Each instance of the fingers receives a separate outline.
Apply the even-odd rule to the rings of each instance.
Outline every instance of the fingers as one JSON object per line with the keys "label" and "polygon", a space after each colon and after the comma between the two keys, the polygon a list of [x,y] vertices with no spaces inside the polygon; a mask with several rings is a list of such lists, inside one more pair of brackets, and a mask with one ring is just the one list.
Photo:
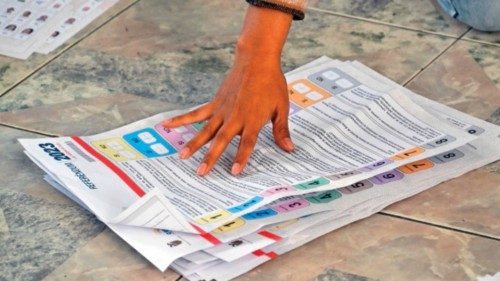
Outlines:
{"label": "fingers", "polygon": [[288,116],[289,112],[288,108],[289,108],[288,104],[281,107],[279,107],[275,115],[272,120],[273,128],[273,133],[275,142],[279,147],[285,151],[290,152],[294,150],[294,145],[291,139],[289,130],[288,125]]}
{"label": "fingers", "polygon": [[257,141],[259,130],[253,129],[248,129],[244,131],[240,140],[238,151],[235,158],[234,163],[232,167],[231,172],[233,175],[237,175],[241,173],[244,169],[253,151]]}
{"label": "fingers", "polygon": [[211,104],[206,104],[192,111],[185,114],[180,115],[164,121],[162,126],[169,128],[173,128],[188,124],[189,124],[205,120],[210,117],[212,112],[212,108]]}
{"label": "fingers", "polygon": [[193,139],[190,140],[179,153],[179,157],[182,159],[186,159],[188,158],[204,145],[210,141],[217,133],[223,122],[222,118],[218,117],[213,117]]}
{"label": "fingers", "polygon": [[201,176],[207,175],[211,170],[214,166],[228,145],[231,141],[240,131],[240,127],[237,125],[235,125],[239,123],[232,122],[230,121],[220,128],[213,140],[211,144],[209,149],[200,165],[197,170],[197,174]]}

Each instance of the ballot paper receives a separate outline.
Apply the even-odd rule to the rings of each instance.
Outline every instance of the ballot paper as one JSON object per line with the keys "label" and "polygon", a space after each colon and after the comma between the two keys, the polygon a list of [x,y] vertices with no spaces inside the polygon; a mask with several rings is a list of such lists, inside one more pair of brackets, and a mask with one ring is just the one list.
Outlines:
{"label": "ballot paper", "polygon": [[[244,174],[234,178],[229,171],[240,140],[236,138],[231,142],[215,169],[206,177],[196,176],[195,171],[207,149],[203,148],[188,160],[180,160],[176,152],[202,128],[204,124],[194,124],[168,130],[162,126],[162,121],[181,112],[177,111],[160,114],[102,134],[84,137],[79,136],[55,138],[20,140],[29,155],[52,176],[56,178],[106,223],[151,228],[159,228],[196,234],[213,231],[231,222],[235,225],[244,223],[243,219],[248,220],[263,218],[289,212],[308,204],[305,198],[295,202],[282,199],[314,192],[322,192],[347,186],[392,170],[402,165],[437,155],[468,143],[475,137],[428,113],[412,101],[398,88],[384,92],[376,91],[368,86],[373,82],[348,65],[340,71],[338,62],[332,62],[288,76],[291,105],[289,125],[296,147],[293,153],[284,153],[274,145],[271,124],[265,125]],[[266,213],[259,208],[268,205]],[[385,178],[380,178],[379,183],[385,182]]]}
{"label": "ballot paper", "polygon": [[119,1],[117,0],[91,0],[84,3],[70,14],[56,27],[52,29],[50,36],[38,45],[35,50],[37,53],[47,54],[53,51],[85,27]]}
{"label": "ballot paper", "polygon": [[179,161],[175,154],[189,138],[202,128],[203,124],[195,124],[175,130],[167,130],[161,126],[161,121],[180,112],[165,113],[96,136],[21,140],[29,157],[47,173],[46,180],[80,205],[94,213],[121,237],[162,271],[169,266],[191,280],[207,279],[226,280],[240,275],[264,262],[344,225],[368,216],[391,204],[500,158],[499,127],[467,115],[415,94],[357,62],[342,62],[323,57],[286,75],[290,94],[290,129],[297,148],[292,154],[285,154],[274,146],[269,125],[264,128],[248,170],[241,176],[235,178],[228,172],[238,141],[232,143],[213,175],[203,178],[196,176],[194,170],[204,150],[191,161]]}
{"label": "ballot paper", "polygon": [[48,53],[64,43],[68,39],[82,29],[97,17],[118,1],[116,0],[8,0],[0,0],[0,54],[21,59],[26,59],[34,52]]}

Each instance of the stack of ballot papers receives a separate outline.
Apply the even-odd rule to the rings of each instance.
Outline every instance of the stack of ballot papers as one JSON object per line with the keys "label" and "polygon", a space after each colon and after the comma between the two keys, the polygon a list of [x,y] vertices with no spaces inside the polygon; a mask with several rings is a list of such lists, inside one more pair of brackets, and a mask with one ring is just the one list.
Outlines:
{"label": "stack of ballot papers", "polygon": [[54,50],[104,12],[116,3],[119,0],[0,0],[0,54],[3,55],[21,59],[26,59],[34,52],[46,54]]}
{"label": "stack of ballot papers", "polygon": [[286,74],[290,103],[289,127],[296,149],[291,153],[285,153],[274,144],[271,124],[267,124],[261,131],[255,150],[243,174],[235,177],[230,174],[230,168],[238,147],[239,139],[233,139],[212,173],[205,177],[196,176],[195,171],[208,147],[203,148],[189,160],[180,160],[177,153],[204,126],[203,122],[172,129],[162,127],[162,121],[186,111],[166,112],[98,135],[20,140],[27,154],[46,174],[46,180],[54,187],[94,214],[160,270],[171,268],[190,280],[228,280],[338,228],[376,213],[389,205],[499,159],[500,155],[500,127],[478,119],[413,93],[356,61],[343,62],[323,57]]}

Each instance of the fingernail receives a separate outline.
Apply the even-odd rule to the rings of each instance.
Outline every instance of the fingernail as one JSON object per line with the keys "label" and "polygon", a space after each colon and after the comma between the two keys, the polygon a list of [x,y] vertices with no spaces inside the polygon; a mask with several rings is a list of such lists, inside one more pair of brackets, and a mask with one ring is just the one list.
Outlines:
{"label": "fingernail", "polygon": [[237,175],[242,172],[241,165],[239,163],[234,163],[231,170],[232,175]]}
{"label": "fingernail", "polygon": [[188,157],[190,153],[190,149],[186,147],[182,149],[179,154],[180,159],[184,159],[188,158]]}
{"label": "fingernail", "polygon": [[197,174],[201,176],[205,175],[207,169],[207,165],[206,163],[202,163],[198,168],[197,170]]}
{"label": "fingernail", "polygon": [[289,151],[290,149],[290,151],[294,149],[294,145],[290,138],[285,138],[284,140],[285,146]]}

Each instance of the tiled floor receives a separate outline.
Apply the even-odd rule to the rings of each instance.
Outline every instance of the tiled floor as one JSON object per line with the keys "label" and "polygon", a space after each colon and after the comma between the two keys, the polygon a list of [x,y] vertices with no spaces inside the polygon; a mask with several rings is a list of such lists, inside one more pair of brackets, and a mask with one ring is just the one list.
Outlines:
{"label": "tiled floor", "polygon": [[[110,129],[158,112],[195,105],[206,101],[211,97],[232,60],[234,45],[246,6],[243,1],[172,0],[167,2],[158,0],[123,0],[55,53],[47,56],[35,55],[25,62],[0,56],[0,146],[2,153],[0,167],[0,280],[136,280],[175,280],[181,278],[172,271],[161,273],[90,215],[48,186],[41,178],[42,173],[23,154],[15,139],[48,135],[91,134]],[[381,213],[338,230],[268,263],[243,276],[239,280],[415,280],[471,280],[500,271],[500,163],[494,163],[389,207]],[[294,23],[283,57],[285,70],[289,70],[322,55],[343,59],[357,59],[394,80],[421,94],[493,123],[500,124],[500,35],[477,32],[444,16],[431,1],[384,0],[380,1],[345,0],[312,0],[306,21]]]}

